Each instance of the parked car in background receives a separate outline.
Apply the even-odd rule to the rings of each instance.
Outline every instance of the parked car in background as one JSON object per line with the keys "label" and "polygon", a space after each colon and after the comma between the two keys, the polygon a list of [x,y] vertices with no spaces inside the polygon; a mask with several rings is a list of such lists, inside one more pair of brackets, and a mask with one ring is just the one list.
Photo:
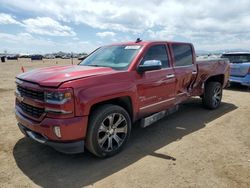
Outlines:
{"label": "parked car in background", "polygon": [[60,58],[65,59],[70,59],[71,58],[71,54],[66,54],[68,55],[64,55]]}
{"label": "parked car in background", "polygon": [[29,54],[25,54],[21,53],[20,55],[19,53],[19,58],[30,58],[32,56]]}
{"label": "parked car in background", "polygon": [[43,59],[43,55],[35,54],[37,55],[31,55],[31,60],[42,60]]}
{"label": "parked car in background", "polygon": [[43,58],[48,59],[55,59],[55,56],[51,54],[47,54],[43,56],[45,57]]}
{"label": "parked car in background", "polygon": [[13,54],[15,55],[7,55],[7,60],[18,60],[19,55]]}
{"label": "parked car in background", "polygon": [[6,56],[2,55],[0,55],[1,62],[4,63],[6,60]]}
{"label": "parked car in background", "polygon": [[222,54],[222,58],[228,58],[230,62],[231,71],[230,74],[230,80],[229,78],[230,83],[239,83],[242,85],[244,85],[250,87],[250,52],[231,52],[227,53]]}

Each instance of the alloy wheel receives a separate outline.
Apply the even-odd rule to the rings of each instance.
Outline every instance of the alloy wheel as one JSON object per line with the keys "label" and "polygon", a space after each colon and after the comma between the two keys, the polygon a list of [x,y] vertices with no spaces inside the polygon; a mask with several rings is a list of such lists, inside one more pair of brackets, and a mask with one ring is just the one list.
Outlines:
{"label": "alloy wheel", "polygon": [[219,102],[220,103],[222,95],[222,90],[220,86],[216,86],[218,87],[215,87],[214,91],[213,100],[213,104],[214,106],[218,106]]}
{"label": "alloy wheel", "polygon": [[102,122],[98,130],[98,143],[100,147],[103,151],[110,152],[119,148],[122,144],[126,138],[128,129],[128,124],[126,118],[120,113],[111,113],[113,114],[109,114]]}

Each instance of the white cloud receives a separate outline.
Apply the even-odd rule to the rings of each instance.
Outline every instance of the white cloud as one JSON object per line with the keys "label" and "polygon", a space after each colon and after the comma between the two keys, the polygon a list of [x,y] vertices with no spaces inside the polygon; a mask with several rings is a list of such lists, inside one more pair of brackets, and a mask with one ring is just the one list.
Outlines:
{"label": "white cloud", "polygon": [[0,24],[14,24],[19,25],[23,27],[25,27],[27,32],[32,33],[43,35],[58,36],[76,36],[76,34],[71,27],[64,25],[63,25],[57,21],[49,17],[43,17],[31,18],[20,21],[19,21],[13,16],[9,14],[4,13],[0,13]]}
{"label": "white cloud", "polygon": [[27,32],[32,33],[43,35],[58,36],[75,36],[76,34],[69,26],[63,25],[59,23],[59,22],[48,17],[38,17],[36,18],[32,18],[24,20],[23,21],[24,27],[26,28]]}
{"label": "white cloud", "polygon": [[12,24],[23,25],[18,21],[16,20],[14,16],[10,15],[11,14],[0,13],[0,24]]}
{"label": "white cloud", "polygon": [[[24,53],[22,52],[29,53],[34,53],[39,51],[45,48],[48,49],[55,45],[55,44],[53,41],[41,38],[34,38],[31,34],[27,33],[20,33],[14,34],[4,33],[0,33],[0,40],[1,42],[0,51],[4,51],[6,50],[11,53]],[[35,45],[35,49],[34,47]]]}
{"label": "white cloud", "polygon": [[16,44],[23,44],[40,45],[52,45],[53,43],[52,41],[43,39],[35,38],[30,34],[28,33],[20,33],[13,35],[15,34],[4,33],[0,33],[0,38],[1,42]]}
{"label": "white cloud", "polygon": [[97,36],[102,38],[107,37],[113,37],[117,34],[115,33],[110,31],[107,31],[103,32],[97,32],[96,34]]}
{"label": "white cloud", "polygon": [[4,52],[6,50],[10,53],[48,53],[62,51],[71,52],[85,52],[89,53],[90,52],[96,48],[96,45],[87,41],[63,41],[57,42],[46,39],[45,38],[37,37],[32,36],[30,33],[19,33],[15,35],[13,34],[5,33],[1,33],[0,31],[0,42],[1,40],[0,52]]}
{"label": "white cloud", "polygon": [[6,4],[6,5],[45,16],[56,18],[56,19],[68,22],[83,23],[88,25],[94,28],[105,29],[111,29],[119,31],[128,31],[137,32],[141,30],[144,26],[151,26],[152,24],[151,19],[143,19],[146,18],[150,18],[152,14],[142,8],[142,6],[133,6],[133,3],[125,3],[121,1],[121,3],[117,3],[113,1],[100,1],[84,0],[86,1],[78,0],[73,1],[59,0],[51,1],[47,0],[41,1],[38,0],[31,3],[27,0],[23,0],[22,2],[15,0],[10,1],[6,0],[2,0],[2,3]]}
{"label": "white cloud", "polygon": [[[143,39],[183,40],[196,43],[199,48],[210,49],[218,48],[224,44],[231,48],[242,45],[246,48],[250,48],[250,16],[249,12],[250,2],[249,0],[228,1],[220,0],[201,1],[191,0],[170,0],[166,1],[162,0],[153,0],[149,1],[141,0],[123,0],[115,1],[107,0],[103,1],[99,0],[74,0],[70,1],[66,0],[35,0],[31,4],[29,0],[1,0],[1,4],[21,10],[32,12],[42,17],[49,17],[54,20],[74,23],[79,24],[84,24],[94,28],[105,30],[116,33],[116,38],[118,38],[120,32],[124,32],[123,35],[134,36],[142,36]],[[53,27],[52,32],[48,30],[39,28],[39,24],[32,30],[37,33],[51,33],[47,35],[63,33],[57,30]],[[74,35],[70,29],[66,29],[65,35]],[[33,23],[29,25],[32,28]]]}

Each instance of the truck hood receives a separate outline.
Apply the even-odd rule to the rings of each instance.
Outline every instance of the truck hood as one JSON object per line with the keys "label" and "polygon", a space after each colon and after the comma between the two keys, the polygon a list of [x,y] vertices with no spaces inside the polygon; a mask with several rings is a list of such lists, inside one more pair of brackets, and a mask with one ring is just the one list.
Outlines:
{"label": "truck hood", "polygon": [[114,70],[110,68],[104,67],[98,67],[84,66],[73,65],[69,66],[59,66],[49,67],[37,69],[23,73],[17,76],[17,78],[22,80],[31,82],[36,83],[42,86],[54,87],[58,87],[61,83],[72,80],[81,78],[85,78],[87,77],[100,75],[107,74],[114,72]]}

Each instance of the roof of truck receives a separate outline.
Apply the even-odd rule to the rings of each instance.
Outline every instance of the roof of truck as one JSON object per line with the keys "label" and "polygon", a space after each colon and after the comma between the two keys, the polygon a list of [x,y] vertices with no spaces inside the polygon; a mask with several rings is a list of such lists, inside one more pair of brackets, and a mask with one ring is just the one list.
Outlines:
{"label": "roof of truck", "polygon": [[113,45],[146,45],[152,43],[179,43],[186,44],[190,44],[192,43],[182,42],[168,41],[157,40],[155,41],[142,41],[138,42],[134,41],[126,42],[116,43],[110,44]]}

